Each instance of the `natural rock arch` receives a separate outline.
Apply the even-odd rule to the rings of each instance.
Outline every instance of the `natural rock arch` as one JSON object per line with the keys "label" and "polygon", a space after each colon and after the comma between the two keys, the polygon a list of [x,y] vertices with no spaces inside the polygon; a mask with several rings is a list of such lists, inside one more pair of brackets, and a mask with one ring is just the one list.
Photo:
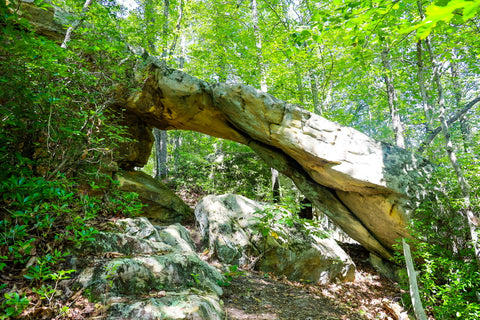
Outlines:
{"label": "natural rock arch", "polygon": [[[291,178],[308,199],[348,234],[370,251],[386,258],[391,257],[392,247],[397,239],[410,236],[406,228],[413,201],[419,200],[424,190],[418,181],[429,171],[427,161],[405,150],[372,139],[356,130],[342,126],[248,86],[224,84],[213,85],[182,72],[167,67],[152,57],[141,54],[146,57],[145,66],[137,75],[141,82],[133,93],[118,87],[119,101],[115,104],[137,142],[127,147],[119,162],[121,167],[127,169],[146,164],[153,143],[152,128],[193,130],[248,145],[270,165]],[[26,13],[36,32],[58,41],[65,38],[66,13],[60,7],[52,6],[38,13],[39,8],[27,2],[22,2],[21,11]]]}
{"label": "natural rock arch", "polygon": [[406,227],[413,200],[419,198],[419,181],[428,166],[426,161],[407,151],[370,138],[355,129],[342,126],[248,86],[227,84],[210,84],[178,70],[172,69],[150,57],[143,72],[141,89],[130,94],[124,94],[117,106],[127,110],[127,122],[138,141],[120,165],[126,168],[145,165],[152,143],[151,130],[154,126],[163,130],[176,129],[196,131],[248,145],[269,165],[291,178],[308,199],[349,235],[370,251],[386,258],[390,258],[393,246],[398,238],[410,237]]}

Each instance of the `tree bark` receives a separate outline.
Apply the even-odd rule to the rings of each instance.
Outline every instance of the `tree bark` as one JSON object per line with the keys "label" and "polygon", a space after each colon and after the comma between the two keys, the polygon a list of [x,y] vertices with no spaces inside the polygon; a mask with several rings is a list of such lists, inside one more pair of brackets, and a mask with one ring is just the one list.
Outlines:
{"label": "tree bark", "polygon": [[164,130],[160,130],[154,127],[155,147],[155,178],[159,180],[163,179],[168,175],[167,168],[167,155],[168,157],[167,148],[167,132]]}
{"label": "tree bark", "polygon": [[259,70],[260,76],[260,87],[262,92],[267,92],[268,90],[266,76],[265,68],[262,49],[262,41],[258,23],[258,17],[257,0],[251,0],[252,12],[252,19],[254,34],[257,53],[257,66]]}
{"label": "tree bark", "polygon": [[428,36],[425,41],[425,43],[428,52],[433,66],[434,66],[433,77],[437,89],[438,99],[439,116],[438,117],[441,125],[441,129],[444,136],[445,148],[451,164],[457,177],[457,181],[460,187],[464,202],[464,213],[466,217],[467,223],[469,229],[472,242],[474,248],[474,252],[478,267],[480,270],[480,261],[479,224],[480,219],[476,216],[471,207],[471,195],[470,188],[465,178],[460,164],[458,161],[451,137],[448,124],[445,117],[446,109],[446,104],[443,91],[443,87],[440,80],[440,75],[434,61],[433,51]]}
{"label": "tree bark", "polygon": [[393,130],[395,135],[395,141],[397,146],[401,148],[405,148],[404,130],[403,126],[398,109],[398,100],[396,91],[394,87],[393,82],[391,78],[392,70],[390,65],[389,50],[384,48],[381,53],[382,63],[385,70],[383,76],[385,82],[388,101],[392,123]]}
{"label": "tree bark", "polygon": [[[258,24],[258,17],[257,0],[251,0],[252,15],[252,19],[255,41],[257,53],[257,67],[259,70],[260,75],[260,79],[259,79],[261,91],[266,93],[268,90],[262,49],[262,41],[260,32]],[[280,202],[280,193],[279,172],[275,168],[271,168],[271,174],[272,184],[271,182],[272,190],[272,197],[274,202]]]}
{"label": "tree bark", "polygon": [[323,110],[319,100],[318,84],[317,77],[312,70],[310,73],[310,82],[312,98],[314,108],[314,112],[320,115],[324,114],[323,113]]}
{"label": "tree bark", "polygon": [[72,34],[82,23],[85,19],[86,14],[88,11],[90,6],[93,1],[94,0],[86,0],[82,9],[82,13],[79,19],[78,19],[68,28],[66,32],[65,37],[61,45],[62,48],[67,48],[67,44],[71,39]]}
{"label": "tree bark", "polygon": [[[458,63],[452,62],[450,66],[451,76],[455,100],[457,109],[459,109],[461,104],[462,94],[461,86],[458,80],[459,79],[458,68]],[[464,153],[472,153],[471,145],[472,147],[472,140],[471,129],[468,122],[468,118],[464,115],[460,119],[460,128],[463,140]]]}
{"label": "tree bark", "polygon": [[428,96],[425,84],[425,73],[423,61],[422,40],[417,41],[417,49],[416,53],[417,61],[417,75],[420,91],[422,102],[422,108],[423,108],[426,121],[425,122],[425,130],[427,134],[431,133],[432,129],[431,129],[433,118],[433,109],[431,105],[428,101]]}
{"label": "tree bark", "polygon": [[[183,18],[184,8],[184,4],[183,0],[180,0],[180,3],[178,7],[179,15],[176,24],[175,28],[174,37],[170,46],[169,53],[170,56],[173,56],[179,37],[179,33],[181,29],[181,26]],[[184,68],[182,67],[184,66],[180,67],[178,68]]]}
{"label": "tree bark", "polygon": [[298,63],[294,62],[296,79],[297,85],[297,93],[300,104],[304,105],[304,99],[305,101],[304,95],[304,91],[303,93],[304,88],[303,83],[303,79],[302,74],[298,65]]}
{"label": "tree bark", "polygon": [[167,50],[168,44],[168,39],[169,19],[170,4],[169,0],[164,0],[164,22],[162,30],[162,60],[166,60],[168,56],[168,48]]}

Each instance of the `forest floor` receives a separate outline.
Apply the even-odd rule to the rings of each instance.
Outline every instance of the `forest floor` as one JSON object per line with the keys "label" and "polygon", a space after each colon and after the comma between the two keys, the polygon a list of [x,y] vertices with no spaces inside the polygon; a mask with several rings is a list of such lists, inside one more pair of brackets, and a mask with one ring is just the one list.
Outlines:
{"label": "forest floor", "polygon": [[[369,252],[358,244],[339,244],[350,255],[356,266],[356,276],[354,282],[322,285],[291,281],[285,278],[252,270],[239,270],[238,275],[230,281],[230,285],[224,288],[223,300],[228,320],[256,319],[261,320],[271,319],[286,320],[322,320],[345,319],[382,319],[405,320],[409,319],[407,314],[412,312],[402,307],[402,300],[408,296],[397,283],[379,274],[372,266],[369,261]],[[193,208],[203,195],[194,193],[190,192],[180,192],[180,197]],[[198,254],[202,257],[203,249],[199,233],[195,225],[187,226],[197,247]],[[222,267],[217,263],[213,262],[216,267]],[[204,260],[208,262],[208,257],[204,256]]]}
{"label": "forest floor", "polygon": [[[257,319],[262,320],[272,319],[285,320],[322,320],[345,319],[385,319],[408,320],[407,312],[402,306],[402,297],[405,297],[405,292],[401,290],[398,284],[389,279],[378,274],[368,261],[369,253],[361,245],[349,244],[341,245],[355,262],[357,269],[355,282],[321,285],[294,281],[290,281],[286,278],[251,270],[239,270],[235,272],[237,276],[232,278],[229,286],[224,287],[223,299],[226,312],[226,319],[231,320]],[[197,238],[194,230],[193,239]],[[214,266],[220,266],[214,262]]]}
{"label": "forest floor", "polygon": [[[231,284],[223,288],[224,293],[222,297],[226,313],[226,320],[239,320],[252,319],[265,320],[269,319],[284,320],[383,319],[408,320],[407,311],[402,308],[402,297],[406,296],[396,283],[378,274],[368,262],[369,253],[360,245],[350,244],[343,244],[343,248],[352,258],[356,265],[356,277],[354,282],[321,285],[309,283],[290,281],[285,278],[251,270],[237,270],[229,274],[235,274],[229,282]],[[105,319],[106,310],[103,304],[91,302],[83,296],[81,289],[67,299],[54,299],[49,306],[45,306],[45,301],[36,299],[32,291],[24,291],[28,297],[32,299],[30,306],[18,319],[27,320],[50,320]],[[214,266],[224,271],[225,267],[214,261],[209,261],[201,246],[201,241],[198,230],[193,225],[187,226],[197,246],[199,256]],[[60,315],[55,311],[64,307],[69,307],[69,314]],[[26,282],[16,284],[19,288],[28,286]]]}
{"label": "forest floor", "polygon": [[[286,319],[309,320],[358,319],[408,319],[405,310],[401,307],[402,291],[397,284],[388,279],[377,274],[373,268],[366,262],[354,258],[357,268],[356,278],[354,282],[347,283],[322,285],[288,281],[284,278],[252,271],[233,279],[230,286],[225,288],[223,298],[228,319],[232,320],[255,319]],[[368,253],[361,247],[349,245],[351,249],[361,252],[361,258],[368,257]]]}
{"label": "forest floor", "polygon": [[[340,244],[351,257],[356,264],[356,277],[354,282],[321,285],[309,283],[290,281],[285,278],[252,270],[236,270],[235,274],[224,289],[223,300],[226,313],[226,320],[262,319],[293,320],[373,319],[408,320],[407,311],[402,306],[402,299],[407,296],[405,292],[401,290],[398,284],[389,279],[378,274],[369,262],[369,252],[359,245],[351,244]],[[46,305],[45,300],[38,300],[31,290],[23,290],[27,297],[31,299],[30,307],[26,309],[18,319],[47,319],[65,320],[76,319],[105,319],[105,306],[98,303],[93,303],[83,296],[83,290],[78,291],[67,299],[54,299]],[[227,268],[214,261],[210,261],[202,246],[200,233],[194,224],[186,226],[197,246],[198,255],[214,266],[224,270]],[[67,306],[71,311],[67,314],[59,315],[51,312]],[[196,195],[189,199],[183,195],[184,201],[193,206],[200,195]],[[15,288],[29,287],[26,280],[17,281]],[[9,278],[6,274],[3,280]]]}

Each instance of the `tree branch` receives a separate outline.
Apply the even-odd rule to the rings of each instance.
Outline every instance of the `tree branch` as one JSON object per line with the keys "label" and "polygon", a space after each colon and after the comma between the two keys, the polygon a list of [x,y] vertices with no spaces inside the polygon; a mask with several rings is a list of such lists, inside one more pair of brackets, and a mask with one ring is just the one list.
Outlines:
{"label": "tree branch", "polygon": [[[459,119],[473,107],[476,103],[480,102],[480,97],[477,97],[471,101],[456,113],[455,115],[448,119],[447,124],[450,125],[452,124]],[[427,147],[441,131],[441,127],[440,126],[435,129],[436,130],[431,131],[429,135],[427,137],[420,145],[417,150],[418,153],[423,153]]]}
{"label": "tree branch", "polygon": [[82,13],[80,18],[77,20],[67,29],[66,34],[64,40],[61,45],[62,48],[67,48],[67,43],[70,41],[72,33],[75,30],[82,24],[86,17],[86,15],[93,0],[86,0],[82,9]]}

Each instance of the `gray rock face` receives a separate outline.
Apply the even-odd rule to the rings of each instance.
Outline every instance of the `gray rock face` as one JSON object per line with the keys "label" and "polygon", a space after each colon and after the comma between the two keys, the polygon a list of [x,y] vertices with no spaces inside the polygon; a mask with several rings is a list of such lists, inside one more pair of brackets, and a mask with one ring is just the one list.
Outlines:
{"label": "gray rock face", "polygon": [[47,37],[60,43],[64,38],[66,31],[66,26],[73,22],[74,16],[61,8],[52,4],[50,0],[43,1],[41,5],[37,5],[33,0],[22,0],[20,6],[20,15],[25,16],[33,27],[36,33]]}
{"label": "gray rock face", "polygon": [[123,107],[141,117],[150,125],[163,129],[173,129],[192,130],[235,141],[248,145],[264,159],[266,163],[291,178],[307,198],[350,236],[372,252],[390,259],[393,246],[398,238],[410,236],[406,228],[410,208],[423,191],[418,182],[422,176],[428,174],[428,164],[420,158],[406,151],[375,140],[354,129],[342,126],[248,86],[225,84],[212,85],[178,70],[171,69],[154,61],[145,69],[142,89],[124,98]]}
{"label": "gray rock face", "polygon": [[263,219],[267,205],[246,198],[238,195],[229,194],[221,196],[207,196],[200,201],[195,210],[195,214],[202,235],[207,244],[211,254],[226,264],[248,265],[260,257],[255,266],[260,270],[286,276],[292,280],[305,280],[318,283],[354,281],[355,277],[355,265],[348,255],[342,250],[334,240],[320,238],[316,233],[323,233],[322,229],[312,229],[307,231],[298,225],[288,226],[279,222],[278,219],[291,217],[291,213],[285,211],[277,212],[278,216],[270,221]]}
{"label": "gray rock face", "polygon": [[146,205],[143,209],[143,215],[156,223],[166,224],[180,222],[185,222],[193,219],[193,210],[178,196],[164,184],[143,172],[129,171],[118,171],[115,177],[119,184],[119,189],[125,191],[134,192],[138,194],[141,201]]}
{"label": "gray rock face", "polygon": [[81,250],[86,253],[100,255],[93,265],[83,269],[76,279],[94,299],[99,299],[108,305],[107,319],[224,319],[224,312],[221,300],[222,288],[217,284],[225,281],[221,273],[207,264],[195,254],[194,245],[187,230],[178,223],[167,227],[155,227],[145,218],[117,220],[116,225],[118,232],[102,232],[96,235],[96,240],[90,243]]}

